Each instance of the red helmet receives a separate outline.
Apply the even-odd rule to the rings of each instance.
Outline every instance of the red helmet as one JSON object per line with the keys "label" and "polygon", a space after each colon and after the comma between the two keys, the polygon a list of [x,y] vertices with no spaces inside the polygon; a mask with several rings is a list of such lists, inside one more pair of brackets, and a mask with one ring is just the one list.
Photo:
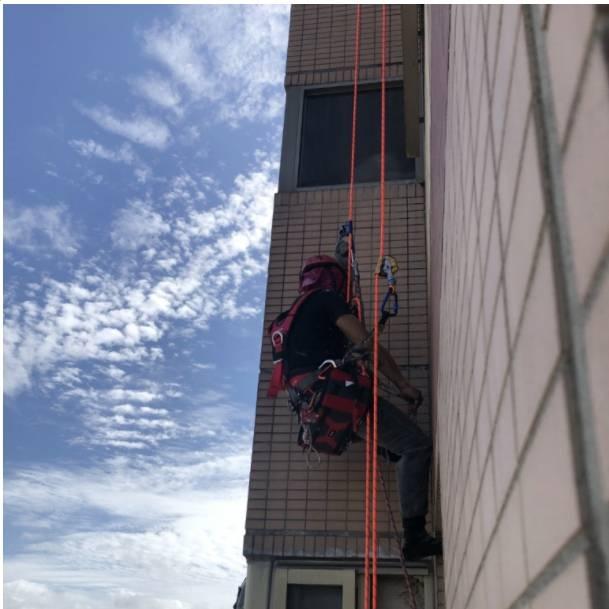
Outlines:
{"label": "red helmet", "polygon": [[304,262],[299,278],[299,292],[302,293],[315,289],[329,289],[340,293],[344,293],[346,286],[346,275],[345,271],[335,258],[324,255],[318,255],[307,258]]}

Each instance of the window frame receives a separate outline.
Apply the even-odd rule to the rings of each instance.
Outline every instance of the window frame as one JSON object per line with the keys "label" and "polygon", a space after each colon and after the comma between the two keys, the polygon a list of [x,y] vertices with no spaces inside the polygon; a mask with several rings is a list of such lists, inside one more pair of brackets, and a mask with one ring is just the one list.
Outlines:
{"label": "window frame", "polygon": [[283,567],[277,567],[274,571],[272,580],[270,609],[286,609],[287,597],[287,588],[289,584],[310,585],[321,586],[325,585],[342,587],[342,609],[354,609],[356,601],[356,570],[352,568],[320,569],[314,569]]}
{"label": "window frame", "polygon": [[[363,606],[362,594],[358,599],[357,590],[364,590],[363,581],[364,575],[361,566],[330,567],[323,569],[318,567],[292,566],[275,566],[272,571],[269,609],[286,609],[287,601],[287,584],[343,586],[342,609],[357,609]],[[420,566],[408,566],[408,572],[411,577],[415,577],[421,580],[423,585],[424,606],[420,609],[429,609],[433,607],[434,593],[432,575],[428,567]],[[403,573],[401,567],[379,566],[378,573],[379,579],[384,576],[403,577]]]}
{"label": "window frame", "polygon": [[[305,186],[300,186],[303,142],[305,109],[307,97],[331,97],[337,95],[353,95],[353,85],[346,83],[337,83],[304,87],[302,93],[300,104],[298,137],[296,143],[297,147],[295,174],[296,190],[311,190],[333,188],[344,188],[349,186],[349,176],[345,175],[345,181]],[[358,95],[371,92],[377,92],[380,99],[381,89],[381,82],[377,80],[360,82],[358,88]],[[417,178],[417,166],[416,159],[408,158],[406,152],[406,141],[404,141],[403,158],[414,162],[412,177],[404,177],[396,179],[386,180],[387,183],[411,182]],[[404,81],[399,78],[386,80],[386,89],[401,89],[403,97],[405,93]],[[378,179],[368,181],[355,181],[355,187],[378,184]],[[404,104],[403,100],[401,107],[404,112]],[[350,132],[347,137],[351,139]],[[351,124],[351,116],[348,123]]]}
{"label": "window frame", "polygon": [[[319,90],[352,90],[352,83],[339,82],[312,85],[294,86],[288,87],[286,91],[286,101],[279,176],[279,193],[286,192],[301,192],[338,189],[343,190],[349,187],[348,183],[319,186],[298,186],[298,180],[301,156],[302,136],[302,125],[304,114],[304,105],[305,97],[309,92]],[[415,169],[414,176],[410,178],[391,180],[390,184],[405,184],[420,183],[424,178],[423,153],[423,140],[420,138],[419,154],[415,159]],[[367,80],[359,82],[359,88],[376,88],[380,84],[378,80]],[[405,86],[402,78],[397,77],[386,80],[387,86]],[[356,182],[355,187],[364,187],[378,184],[378,182]]]}

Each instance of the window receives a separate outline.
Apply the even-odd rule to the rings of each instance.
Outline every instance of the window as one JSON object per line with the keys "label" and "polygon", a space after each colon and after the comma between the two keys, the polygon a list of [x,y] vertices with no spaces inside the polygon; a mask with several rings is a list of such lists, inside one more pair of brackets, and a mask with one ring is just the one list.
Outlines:
{"label": "window", "polygon": [[272,580],[270,609],[355,609],[356,605],[355,587],[356,571],[352,568],[319,569],[278,567],[274,570]]}
{"label": "window", "polygon": [[316,585],[288,584],[287,589],[287,598],[286,609],[342,609],[342,586],[338,585]]}
{"label": "window", "polygon": [[[347,184],[350,176],[351,133],[353,93],[351,89],[324,89],[307,91],[304,98],[298,181],[298,187],[308,187]],[[372,88],[362,88],[358,93],[358,108],[356,142],[356,161],[355,182],[378,182],[380,178],[380,113],[381,99],[380,86]],[[386,90],[387,101],[386,180],[413,179],[415,175],[415,161],[406,157],[404,117],[403,89],[401,85],[389,84]]]}

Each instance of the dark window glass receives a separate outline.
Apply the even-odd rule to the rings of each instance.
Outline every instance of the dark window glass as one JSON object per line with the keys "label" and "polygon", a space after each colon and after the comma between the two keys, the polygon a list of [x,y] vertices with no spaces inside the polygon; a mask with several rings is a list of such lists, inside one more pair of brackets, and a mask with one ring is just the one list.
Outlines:
{"label": "dark window glass", "polygon": [[[339,89],[306,92],[304,102],[298,186],[306,187],[344,184],[349,182],[350,174],[352,109],[353,91]],[[359,90],[356,144],[356,182],[379,182],[380,175],[380,88]],[[387,87],[386,125],[387,129],[386,154],[386,180],[413,179],[415,174],[415,159],[407,159],[405,151],[405,132],[403,110],[403,90],[401,86]]]}
{"label": "dark window glass", "polygon": [[286,609],[342,609],[342,586],[324,585],[310,585],[288,584],[287,591],[287,600]]}

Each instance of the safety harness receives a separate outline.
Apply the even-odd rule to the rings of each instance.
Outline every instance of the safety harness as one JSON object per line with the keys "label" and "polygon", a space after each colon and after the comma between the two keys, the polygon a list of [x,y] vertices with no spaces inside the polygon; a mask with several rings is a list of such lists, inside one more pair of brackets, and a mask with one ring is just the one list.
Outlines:
{"label": "safety harness", "polygon": [[[275,398],[281,390],[287,391],[291,409],[296,413],[299,423],[297,443],[308,453],[322,453],[340,455],[349,445],[368,411],[370,402],[370,378],[363,363],[365,353],[352,348],[339,360],[326,360],[320,363],[317,369],[289,376],[285,359],[289,348],[290,332],[303,305],[315,294],[323,290],[313,288],[298,297],[289,309],[280,314],[269,326],[267,332],[271,342],[273,361],[273,370],[267,396]],[[313,264],[305,265],[303,271],[315,268]]]}

